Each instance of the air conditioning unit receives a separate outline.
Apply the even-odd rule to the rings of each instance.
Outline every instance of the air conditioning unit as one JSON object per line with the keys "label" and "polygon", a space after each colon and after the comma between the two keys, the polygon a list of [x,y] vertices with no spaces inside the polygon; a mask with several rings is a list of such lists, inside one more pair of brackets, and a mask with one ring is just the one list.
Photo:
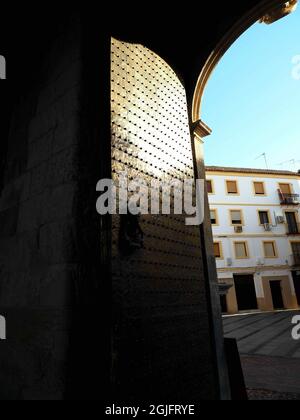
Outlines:
{"label": "air conditioning unit", "polygon": [[265,225],[264,223],[264,228],[266,232],[271,232],[272,230],[272,225],[268,223],[266,223]]}
{"label": "air conditioning unit", "polygon": [[285,222],[284,216],[283,216],[279,215],[281,216],[276,216],[277,225],[278,224],[284,224]]}
{"label": "air conditioning unit", "polygon": [[237,226],[235,226],[234,229],[235,233],[239,233],[237,234],[242,233],[243,233],[243,226],[239,225]]}
{"label": "air conditioning unit", "polygon": [[227,258],[226,262],[228,267],[231,267],[233,264],[233,262],[232,258]]}

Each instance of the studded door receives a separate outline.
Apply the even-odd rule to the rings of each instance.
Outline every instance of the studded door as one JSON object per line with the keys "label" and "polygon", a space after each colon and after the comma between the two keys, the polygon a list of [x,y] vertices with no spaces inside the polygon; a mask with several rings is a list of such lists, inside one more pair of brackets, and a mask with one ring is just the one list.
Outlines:
{"label": "studded door", "polygon": [[[144,242],[126,254],[120,246],[123,228],[120,216],[113,216],[113,259],[112,263],[114,312],[114,361],[113,372],[116,389],[123,395],[157,396],[172,397],[187,395],[200,397],[211,394],[212,374],[208,320],[200,245],[199,227],[186,227],[184,216],[167,215],[141,216],[137,227],[144,233]],[[173,179],[182,180],[194,177],[192,154],[185,89],[175,73],[164,60],[143,46],[125,43],[113,39],[111,46],[112,163],[114,179],[121,172],[127,171],[129,179],[142,178],[149,184],[153,179],[164,181]]]}

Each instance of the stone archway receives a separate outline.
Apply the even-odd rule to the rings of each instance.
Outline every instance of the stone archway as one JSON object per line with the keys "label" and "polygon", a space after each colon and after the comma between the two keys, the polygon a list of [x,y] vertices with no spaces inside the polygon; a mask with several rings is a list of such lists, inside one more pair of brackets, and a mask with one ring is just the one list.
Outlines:
{"label": "stone archway", "polygon": [[[242,16],[222,38],[211,52],[202,68],[193,93],[193,98],[190,103],[190,116],[192,132],[194,136],[194,148],[196,172],[199,178],[205,178],[205,177],[204,138],[210,135],[212,131],[205,123],[202,119],[202,102],[205,90],[209,80],[215,69],[225,54],[238,39],[245,32],[253,25],[259,21],[264,24],[271,24],[285,17],[294,11],[298,3],[298,0],[285,1],[283,0],[262,0],[254,7]],[[209,267],[208,273],[210,286],[214,281],[214,264],[209,262],[212,254],[212,250],[211,235],[207,228],[210,223],[207,219],[204,225],[205,232],[203,239],[205,246],[206,259]],[[215,326],[215,339],[218,343],[218,327]],[[212,291],[211,296],[211,302],[213,308],[216,304],[213,300],[214,295]],[[205,213],[209,214],[208,207]]]}
{"label": "stone archway", "polygon": [[297,4],[297,0],[283,1],[285,0],[262,0],[261,2],[241,18],[223,38],[212,52],[202,69],[198,79],[194,95],[192,109],[192,119],[194,123],[201,120],[201,108],[204,91],[211,76],[214,70],[224,55],[237,39],[254,24],[259,20],[263,23],[270,24],[286,16],[294,11]]}

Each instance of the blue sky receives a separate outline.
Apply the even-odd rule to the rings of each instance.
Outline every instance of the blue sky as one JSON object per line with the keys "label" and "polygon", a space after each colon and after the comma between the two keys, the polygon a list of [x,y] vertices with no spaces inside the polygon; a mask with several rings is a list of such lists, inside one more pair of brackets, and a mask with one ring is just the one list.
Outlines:
{"label": "blue sky", "polygon": [[[226,54],[217,67],[207,85],[202,105],[202,120],[213,129],[213,134],[205,140],[205,157],[207,165],[213,165],[258,168],[265,168],[264,158],[256,160],[258,156],[265,152],[267,156],[269,168],[280,170],[285,169],[293,170],[300,169],[300,80],[295,80],[292,76],[293,65],[292,58],[300,54],[300,4],[296,12],[270,26],[257,23],[241,36]],[[299,160],[295,165],[289,163],[281,164],[292,159]]]}

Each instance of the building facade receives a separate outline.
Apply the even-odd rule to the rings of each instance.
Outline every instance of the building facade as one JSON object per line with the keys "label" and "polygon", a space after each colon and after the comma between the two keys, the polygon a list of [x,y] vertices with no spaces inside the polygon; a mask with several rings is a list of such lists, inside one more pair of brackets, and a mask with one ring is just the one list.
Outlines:
{"label": "building facade", "polygon": [[299,214],[300,202],[300,174],[286,171],[256,170],[231,168],[207,167],[207,182],[209,195],[210,211],[214,240],[214,250],[217,263],[218,279],[220,284],[222,311],[230,314],[253,310],[270,311],[284,309],[297,309],[300,304],[300,222]]}

